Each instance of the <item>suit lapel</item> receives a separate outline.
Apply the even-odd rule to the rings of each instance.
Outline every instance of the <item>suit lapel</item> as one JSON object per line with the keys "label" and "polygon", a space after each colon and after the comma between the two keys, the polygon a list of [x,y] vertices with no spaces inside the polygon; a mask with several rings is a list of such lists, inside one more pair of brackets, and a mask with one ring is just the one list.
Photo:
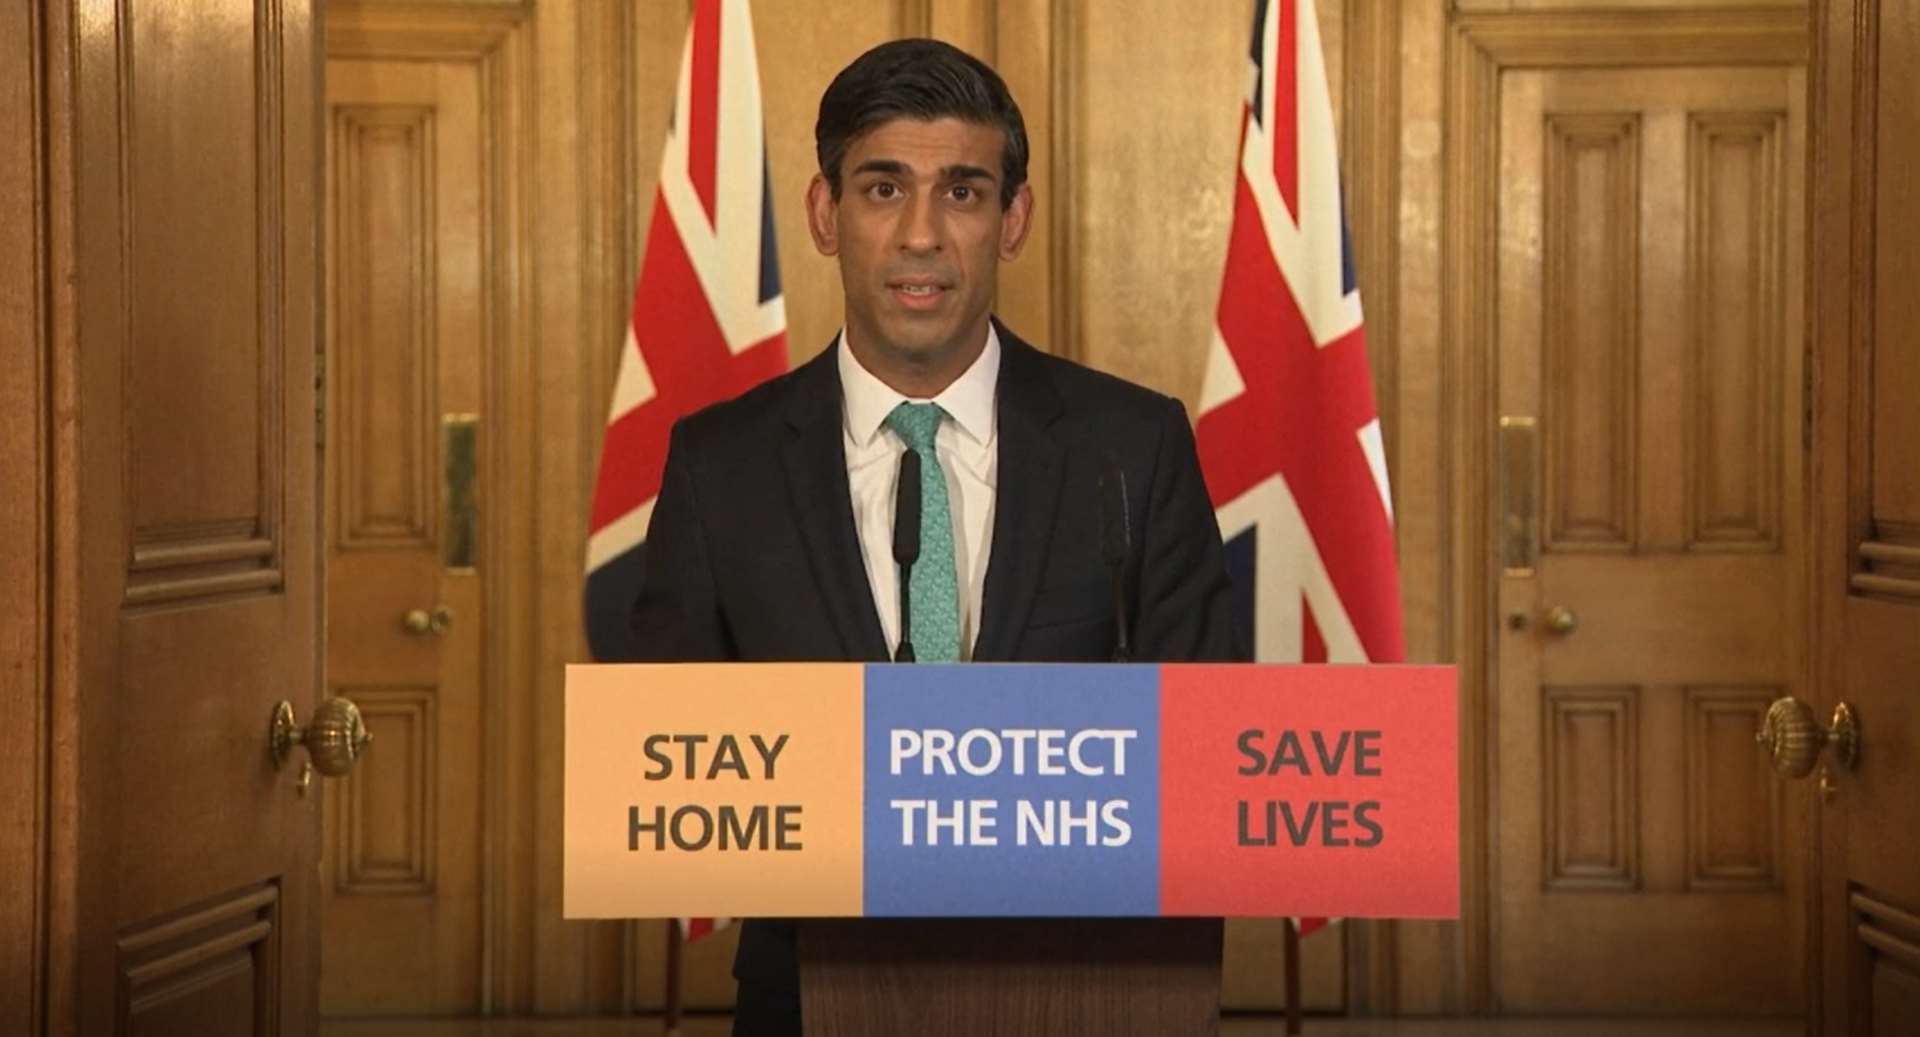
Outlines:
{"label": "suit lapel", "polygon": [[826,599],[827,609],[842,640],[844,659],[883,661],[889,656],[861,556],[851,502],[842,437],[841,396],[834,345],[809,364],[795,386],[787,417],[792,434],[784,448],[784,460],[797,521],[810,550],[809,562]]}
{"label": "suit lapel", "polygon": [[1061,490],[1064,451],[1047,430],[1063,409],[1037,353],[1001,325],[997,325],[1003,345],[1002,365],[998,385],[998,472],[991,546],[982,602],[982,627],[972,656],[979,661],[1008,661],[1013,654],[1039,586]]}

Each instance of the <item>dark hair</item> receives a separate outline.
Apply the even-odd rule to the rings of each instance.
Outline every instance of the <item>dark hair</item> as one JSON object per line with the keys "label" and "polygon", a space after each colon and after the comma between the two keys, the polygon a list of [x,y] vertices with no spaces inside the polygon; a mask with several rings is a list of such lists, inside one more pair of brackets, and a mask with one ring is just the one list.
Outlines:
{"label": "dark hair", "polygon": [[836,76],[822,96],[815,132],[818,163],[836,201],[841,195],[841,164],[848,150],[861,135],[883,123],[900,117],[929,121],[948,116],[997,128],[1003,131],[1001,206],[1006,208],[1026,181],[1029,149],[1023,118],[1004,81],[991,67],[954,46],[934,39],[902,39],[881,44],[864,53]]}

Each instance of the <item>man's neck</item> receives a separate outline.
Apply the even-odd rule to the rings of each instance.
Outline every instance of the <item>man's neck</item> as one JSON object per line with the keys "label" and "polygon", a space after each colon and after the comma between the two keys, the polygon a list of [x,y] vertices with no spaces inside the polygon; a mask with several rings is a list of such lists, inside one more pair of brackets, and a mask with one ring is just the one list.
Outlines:
{"label": "man's neck", "polygon": [[894,350],[869,348],[863,343],[872,341],[850,326],[843,331],[843,344],[860,366],[885,385],[909,399],[926,400],[938,396],[969,370],[985,350],[990,328],[983,327],[969,348],[962,350],[943,350],[934,356],[914,357]]}

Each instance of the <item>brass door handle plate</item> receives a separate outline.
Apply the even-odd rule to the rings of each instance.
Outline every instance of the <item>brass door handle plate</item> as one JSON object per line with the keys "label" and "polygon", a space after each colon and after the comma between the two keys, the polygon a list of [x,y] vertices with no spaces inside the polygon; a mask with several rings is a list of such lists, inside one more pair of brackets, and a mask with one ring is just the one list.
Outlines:
{"label": "brass door handle plate", "polygon": [[1786,695],[1771,704],[1756,735],[1756,742],[1768,752],[1775,772],[1785,778],[1800,779],[1812,774],[1824,749],[1832,748],[1834,761],[1843,769],[1852,770],[1857,762],[1860,739],[1858,720],[1851,706],[1843,702],[1837,705],[1828,724],[1824,728],[1818,724],[1810,706],[1794,697]]}
{"label": "brass door handle plate", "polygon": [[349,699],[337,696],[323,701],[316,711],[312,722],[305,728],[299,727],[291,703],[283,700],[276,705],[270,725],[270,749],[276,768],[285,765],[295,745],[305,745],[312,767],[324,776],[337,777],[347,774],[365,751],[372,738],[356,705]]}
{"label": "brass door handle plate", "polygon": [[452,610],[443,604],[430,610],[416,609],[407,611],[402,618],[402,626],[411,635],[443,635],[452,627],[454,618]]}

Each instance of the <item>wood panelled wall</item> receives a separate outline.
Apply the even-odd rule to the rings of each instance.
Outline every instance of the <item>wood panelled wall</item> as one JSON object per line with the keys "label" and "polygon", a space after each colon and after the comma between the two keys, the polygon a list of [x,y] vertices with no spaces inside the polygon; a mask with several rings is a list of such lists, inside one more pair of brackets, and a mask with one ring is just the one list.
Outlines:
{"label": "wood panelled wall", "polygon": [[[587,501],[687,22],[686,0],[477,0],[429,5],[337,0],[329,6],[330,40],[369,19],[473,20],[495,61],[487,95],[502,220],[491,246],[501,252],[500,422],[487,515],[505,583],[491,591],[485,759],[474,763],[485,805],[479,1011],[566,1013],[656,1005],[663,967],[659,924],[568,923],[560,919],[562,666],[586,656],[578,619]],[[1536,51],[1575,56],[1590,35],[1631,42],[1643,21],[1694,8],[1773,32],[1796,23],[1801,0],[1320,0],[1318,11],[1336,111],[1348,213],[1396,499],[1408,651],[1414,660],[1463,663],[1463,922],[1346,926],[1346,934],[1308,939],[1310,1003],[1359,1012],[1469,1012],[1491,1010],[1488,696],[1492,563],[1487,525],[1491,430],[1480,427],[1494,339],[1462,301],[1489,276],[1488,199],[1466,188],[1491,182],[1475,134],[1499,125],[1480,76],[1500,74],[1498,42],[1517,32]],[[1020,99],[1033,141],[1032,175],[1041,215],[1025,255],[1002,279],[1002,316],[1047,347],[1195,403],[1224,256],[1252,0],[1197,5],[1171,0],[798,0],[754,5],[793,362],[822,349],[840,322],[837,272],[804,235],[800,199],[814,168],[812,128],[818,97],[831,75],[868,46],[896,36],[933,33],[994,62]],[[1272,1004],[1277,998],[1277,955],[1261,961],[1272,930],[1240,927],[1229,1003]],[[691,1002],[725,1004],[728,938],[689,949]]]}
{"label": "wood panelled wall", "polygon": [[36,39],[42,17],[36,5],[14,4],[0,11],[0,228],[0,383],[0,481],[9,502],[0,516],[0,664],[0,705],[11,719],[0,727],[0,880],[0,1033],[38,1033],[44,1017],[46,878],[46,761],[50,688],[48,566],[50,502],[44,244],[39,203],[45,190],[42,80]]}

